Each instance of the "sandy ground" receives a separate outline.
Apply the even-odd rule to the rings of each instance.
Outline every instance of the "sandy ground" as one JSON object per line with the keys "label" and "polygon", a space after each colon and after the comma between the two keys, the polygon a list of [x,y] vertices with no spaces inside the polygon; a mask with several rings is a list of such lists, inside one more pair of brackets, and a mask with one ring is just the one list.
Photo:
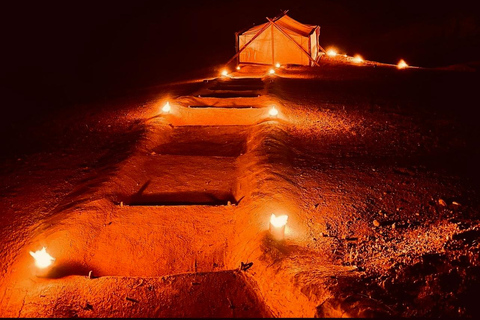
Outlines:
{"label": "sandy ground", "polygon": [[[389,66],[353,66],[326,62],[318,69],[281,67],[274,76],[267,75],[267,68],[244,67],[230,77],[208,78],[148,89],[126,99],[64,111],[40,126],[26,129],[14,154],[4,157],[1,166],[1,251],[0,314],[12,317],[100,317],[104,316],[209,317],[289,317],[478,316],[480,312],[474,297],[479,296],[479,222],[478,181],[479,140],[473,111],[478,73],[419,69],[398,70]],[[273,240],[268,231],[270,214],[288,214],[285,241]],[[53,266],[40,275],[28,253],[44,247],[57,259]],[[167,100],[173,108],[167,115],[160,110]],[[267,113],[273,104],[280,112],[276,118]]]}

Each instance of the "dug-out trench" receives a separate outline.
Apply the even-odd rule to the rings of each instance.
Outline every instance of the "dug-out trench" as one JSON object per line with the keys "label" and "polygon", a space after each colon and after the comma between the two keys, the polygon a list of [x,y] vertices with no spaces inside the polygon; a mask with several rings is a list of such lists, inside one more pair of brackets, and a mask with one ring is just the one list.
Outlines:
{"label": "dug-out trench", "polygon": [[[119,170],[97,193],[104,195],[97,200],[88,203],[59,223],[52,224],[42,235],[42,244],[46,244],[50,253],[57,258],[51,272],[36,280],[41,289],[47,284],[59,284],[41,292],[44,298],[39,304],[31,293],[24,299],[25,307],[22,315],[40,316],[48,314],[52,316],[78,315],[87,316],[105,316],[108,310],[117,310],[119,316],[136,316],[141,310],[132,309],[130,305],[140,305],[141,299],[98,302],[93,312],[85,313],[85,308],[75,309],[73,303],[78,297],[74,283],[82,283],[83,291],[97,290],[96,283],[102,282],[102,295],[117,295],[122,283],[129,283],[137,276],[152,282],[153,288],[165,286],[163,278],[172,275],[181,281],[176,291],[189,292],[199,287],[191,302],[185,297],[172,304],[170,300],[163,301],[163,295],[144,298],[168,309],[154,309],[152,316],[198,315],[190,312],[199,309],[204,301],[228,301],[227,306],[220,306],[210,316],[268,316],[269,312],[242,277],[234,279],[237,266],[229,265],[232,261],[229,256],[235,235],[235,212],[243,196],[237,194],[237,162],[246,151],[249,129],[245,127],[204,128],[182,127],[173,129],[150,153],[139,152],[128,158]],[[51,309],[49,301],[57,301],[58,308]],[[92,271],[90,282],[86,276]],[[36,246],[40,246],[40,241],[34,241]],[[231,300],[237,309],[232,309]],[[101,305],[108,302],[114,305]]]}
{"label": "dug-out trench", "polygon": [[[208,272],[228,269],[226,256],[234,231],[234,213],[243,196],[237,193],[237,165],[238,157],[246,152],[248,129],[242,126],[226,126],[224,127],[176,127],[160,139],[161,143],[148,154],[136,155],[128,159],[125,165],[112,180],[113,191],[111,195],[112,211],[111,218],[97,235],[93,252],[87,259],[89,267],[99,275],[150,276],[160,276],[188,272]],[[113,249],[117,254],[109,254]]]}

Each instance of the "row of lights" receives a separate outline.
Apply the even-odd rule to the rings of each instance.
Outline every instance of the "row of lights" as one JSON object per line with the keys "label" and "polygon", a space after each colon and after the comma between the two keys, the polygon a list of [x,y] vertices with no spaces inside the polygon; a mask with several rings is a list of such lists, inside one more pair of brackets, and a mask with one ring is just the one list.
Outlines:
{"label": "row of lights", "polygon": [[[329,48],[326,53],[327,55],[331,57],[336,57],[338,54],[335,48]],[[410,66],[402,59],[398,62],[397,67],[399,69],[404,69]],[[353,57],[353,62],[358,63],[364,63],[364,59],[359,55],[358,54]],[[347,57],[346,53],[342,56]]]}
{"label": "row of lights", "polygon": [[[221,76],[225,77],[229,76],[229,71],[227,69],[223,69],[220,74],[221,74]],[[270,68],[272,69],[269,69],[268,74],[273,75],[276,73],[274,68]],[[280,68],[281,66],[281,64],[277,62],[275,65],[275,68]],[[237,65],[236,70],[241,70],[241,67]]]}

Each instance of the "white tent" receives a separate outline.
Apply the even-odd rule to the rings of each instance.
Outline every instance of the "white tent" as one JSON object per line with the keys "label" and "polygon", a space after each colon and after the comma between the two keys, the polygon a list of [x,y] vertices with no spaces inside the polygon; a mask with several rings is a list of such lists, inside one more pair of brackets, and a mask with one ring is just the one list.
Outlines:
{"label": "white tent", "polygon": [[277,63],[283,64],[306,65],[312,66],[316,65],[319,51],[324,49],[318,43],[320,32],[320,27],[316,25],[311,25],[303,24],[289,17],[285,12],[282,16],[272,19],[267,18],[268,22],[254,27],[245,31],[236,33],[236,47],[237,53],[229,62],[238,56],[238,63],[245,63],[262,64],[273,65]]}

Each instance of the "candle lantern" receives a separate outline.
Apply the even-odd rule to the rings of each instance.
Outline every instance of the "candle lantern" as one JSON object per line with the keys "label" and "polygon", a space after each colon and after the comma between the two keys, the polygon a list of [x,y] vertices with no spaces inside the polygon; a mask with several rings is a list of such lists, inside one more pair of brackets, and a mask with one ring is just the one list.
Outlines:
{"label": "candle lantern", "polygon": [[170,102],[166,102],[166,104],[162,107],[162,111],[165,113],[170,113],[171,109],[171,107],[169,103]]}
{"label": "candle lantern", "polygon": [[34,258],[36,270],[36,273],[35,271],[36,276],[41,277],[46,276],[49,272],[53,263],[54,263],[55,259],[46,251],[46,247],[43,247],[42,249],[35,252],[30,251],[30,255]]}
{"label": "candle lantern", "polygon": [[286,215],[277,216],[274,214],[272,214],[270,220],[269,230],[271,235],[273,239],[280,241],[280,240],[284,240],[285,236],[285,229],[288,218],[288,216]]}
{"label": "candle lantern", "polygon": [[272,106],[269,111],[269,115],[272,117],[277,117],[279,112],[278,111],[275,107],[276,106]]}

